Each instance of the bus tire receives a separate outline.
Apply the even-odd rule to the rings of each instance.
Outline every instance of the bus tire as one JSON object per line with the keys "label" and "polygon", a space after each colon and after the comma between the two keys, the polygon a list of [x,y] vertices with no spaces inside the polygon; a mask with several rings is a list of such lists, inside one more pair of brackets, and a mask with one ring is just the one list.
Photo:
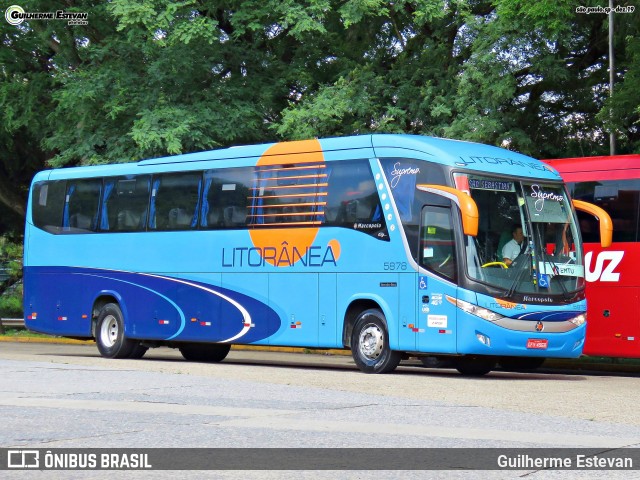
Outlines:
{"label": "bus tire", "polygon": [[455,367],[462,375],[469,376],[482,376],[488,373],[494,369],[496,364],[495,359],[489,357],[469,355],[458,358],[455,362]]}
{"label": "bus tire", "polygon": [[126,358],[133,359],[140,359],[144,356],[148,349],[148,347],[144,346],[139,342],[137,342],[129,356]]}
{"label": "bus tire", "polygon": [[101,355],[106,358],[129,358],[139,343],[135,340],[127,339],[124,335],[124,321],[122,312],[119,306],[114,303],[108,303],[103,306],[99,313],[96,326],[96,344]]}
{"label": "bus tire", "polygon": [[218,344],[196,343],[183,343],[178,348],[185,360],[191,361],[217,363],[225,359],[229,352],[231,345],[229,344]]}
{"label": "bus tire", "polygon": [[386,326],[385,318],[383,312],[378,309],[368,309],[360,314],[356,320],[350,340],[350,344],[353,358],[358,368],[365,373],[387,373],[393,371],[398,365],[402,357],[401,352],[391,350],[389,346],[389,338]]}

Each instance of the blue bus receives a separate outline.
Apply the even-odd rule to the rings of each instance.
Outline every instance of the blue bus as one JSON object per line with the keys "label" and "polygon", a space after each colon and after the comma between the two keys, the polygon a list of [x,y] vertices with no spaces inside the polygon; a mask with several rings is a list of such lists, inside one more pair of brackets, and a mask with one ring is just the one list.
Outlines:
{"label": "blue bus", "polygon": [[[95,338],[100,354],[109,358],[141,358],[150,347],[177,347],[187,360],[216,362],[224,359],[233,344],[351,349],[355,364],[366,373],[390,372],[406,357],[449,359],[462,374],[482,375],[496,367],[536,367],[547,357],[579,357],[585,339],[585,270],[575,211],[559,175],[552,168],[532,158],[495,147],[422,136],[379,134],[237,147],[120,164],[59,169],[40,172],[33,179],[29,199],[24,248],[24,321],[29,330],[73,338]],[[508,263],[503,255],[505,242],[511,241],[514,224],[523,232],[517,257]],[[583,202],[578,206],[601,218],[602,243],[610,242],[610,224],[604,211]]]}

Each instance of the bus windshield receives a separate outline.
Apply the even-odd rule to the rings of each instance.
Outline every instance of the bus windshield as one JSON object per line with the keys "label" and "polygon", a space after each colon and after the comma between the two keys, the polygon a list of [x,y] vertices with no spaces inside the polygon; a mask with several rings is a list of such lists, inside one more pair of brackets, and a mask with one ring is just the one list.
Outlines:
{"label": "bus windshield", "polygon": [[569,298],[569,294],[584,287],[584,269],[578,231],[568,195],[562,185],[549,183],[520,181],[476,175],[456,174],[456,184],[469,192],[478,206],[480,223],[477,237],[465,236],[467,276],[472,279],[503,291],[503,297],[508,299],[517,294],[563,295]]}

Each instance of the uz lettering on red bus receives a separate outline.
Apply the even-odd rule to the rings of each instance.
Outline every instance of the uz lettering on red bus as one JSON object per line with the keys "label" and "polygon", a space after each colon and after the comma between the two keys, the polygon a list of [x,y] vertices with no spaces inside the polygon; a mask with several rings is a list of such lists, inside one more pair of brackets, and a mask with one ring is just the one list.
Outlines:
{"label": "uz lettering on red bus", "polygon": [[[620,277],[620,273],[615,271],[624,256],[624,251],[603,251],[598,253],[594,270],[592,272],[591,267],[593,252],[590,252],[585,255],[586,279],[589,282],[599,281],[606,282],[618,282]],[[605,261],[609,261],[608,265],[603,269]]]}

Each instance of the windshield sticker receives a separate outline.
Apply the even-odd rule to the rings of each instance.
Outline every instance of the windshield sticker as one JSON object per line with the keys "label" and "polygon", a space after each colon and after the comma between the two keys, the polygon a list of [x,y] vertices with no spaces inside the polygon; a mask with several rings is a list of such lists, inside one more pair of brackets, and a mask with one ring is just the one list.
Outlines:
{"label": "windshield sticker", "polygon": [[550,286],[550,275],[539,273],[538,276],[538,286],[541,288],[549,288]]}
{"label": "windshield sticker", "polygon": [[538,223],[544,222],[553,223],[566,223],[570,213],[566,210],[565,197],[561,191],[547,190],[537,184],[529,185],[531,193],[525,198],[530,212],[532,221]]}
{"label": "windshield sticker", "polygon": [[539,185],[533,184],[535,185],[531,185],[531,191],[532,189],[531,197],[536,199],[534,203],[535,208],[537,212],[543,212],[545,204],[545,200],[548,199],[560,203],[564,201],[564,196],[551,191],[545,192],[542,189]]}
{"label": "windshield sticker", "polygon": [[583,265],[579,265],[559,264],[548,262],[539,262],[539,270],[541,273],[548,274],[550,277],[557,276],[584,277],[585,270]]}
{"label": "windshield sticker", "polygon": [[511,192],[515,191],[513,182],[509,182],[493,180],[479,179],[469,179],[469,188],[480,190],[501,191]]}

